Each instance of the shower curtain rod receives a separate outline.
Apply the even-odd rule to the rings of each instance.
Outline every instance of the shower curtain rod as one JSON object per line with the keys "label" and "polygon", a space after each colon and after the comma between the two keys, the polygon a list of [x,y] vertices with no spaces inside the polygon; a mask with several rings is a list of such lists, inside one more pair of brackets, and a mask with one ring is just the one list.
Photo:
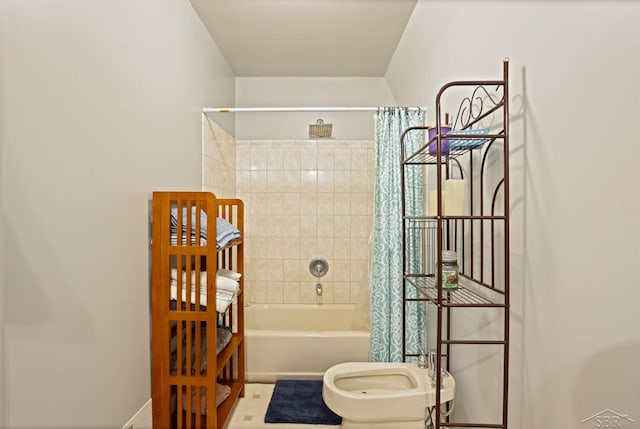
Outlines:
{"label": "shower curtain rod", "polygon": [[[359,111],[376,111],[379,109],[383,109],[387,106],[383,106],[379,107],[240,107],[218,108],[202,108],[203,113],[225,113],[248,112],[336,112]],[[411,107],[407,110],[414,111],[421,110],[426,112],[426,107]],[[396,108],[400,106],[392,106]]]}

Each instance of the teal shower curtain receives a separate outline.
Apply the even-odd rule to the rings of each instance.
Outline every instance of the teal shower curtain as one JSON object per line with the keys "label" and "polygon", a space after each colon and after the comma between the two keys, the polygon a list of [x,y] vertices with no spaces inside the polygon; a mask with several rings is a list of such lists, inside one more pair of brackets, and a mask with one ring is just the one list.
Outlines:
{"label": "teal shower curtain", "polygon": [[[424,112],[420,111],[411,112],[406,108],[386,108],[379,111],[374,115],[375,123],[375,133],[374,142],[376,171],[374,201],[374,220],[371,286],[371,337],[370,362],[399,362],[403,360],[402,350],[403,284],[402,247],[401,137],[405,129],[412,126],[422,126],[424,122]],[[408,302],[406,308],[406,347],[408,353],[416,353],[418,343],[424,343],[425,319],[424,304],[417,302]],[[405,207],[407,214],[418,215],[422,214],[423,204],[423,171],[421,166],[413,166],[405,170],[405,181],[406,195]],[[421,146],[423,140],[421,132],[409,132],[405,139],[406,151],[411,152]],[[415,259],[407,261],[412,269],[420,270],[420,262],[417,251],[408,252]],[[408,296],[417,297],[417,291],[411,289]],[[411,240],[414,245],[421,241]]]}

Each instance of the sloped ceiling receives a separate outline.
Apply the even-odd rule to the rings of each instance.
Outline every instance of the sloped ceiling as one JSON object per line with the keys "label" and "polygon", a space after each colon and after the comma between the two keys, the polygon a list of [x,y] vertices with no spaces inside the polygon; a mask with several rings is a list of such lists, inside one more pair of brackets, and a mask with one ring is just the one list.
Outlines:
{"label": "sloped ceiling", "polygon": [[383,77],[406,25],[418,0],[190,0],[193,6],[235,73],[239,77],[275,76]]}

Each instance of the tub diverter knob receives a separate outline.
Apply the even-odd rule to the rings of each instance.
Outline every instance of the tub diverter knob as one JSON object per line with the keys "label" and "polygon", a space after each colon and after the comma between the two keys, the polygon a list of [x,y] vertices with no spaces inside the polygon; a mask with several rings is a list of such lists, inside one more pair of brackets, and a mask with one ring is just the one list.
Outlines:
{"label": "tub diverter knob", "polygon": [[316,277],[323,277],[327,273],[329,268],[328,263],[324,258],[320,257],[314,257],[311,261],[309,265],[309,270],[312,275]]}

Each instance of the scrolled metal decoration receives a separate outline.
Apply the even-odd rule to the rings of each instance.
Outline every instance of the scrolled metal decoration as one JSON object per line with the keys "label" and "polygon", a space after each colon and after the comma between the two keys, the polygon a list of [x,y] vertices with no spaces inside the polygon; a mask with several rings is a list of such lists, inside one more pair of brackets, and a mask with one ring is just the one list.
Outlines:
{"label": "scrolled metal decoration", "polygon": [[[504,91],[498,96],[492,94],[482,85],[475,87],[471,95],[462,99],[459,105],[456,115],[453,128],[456,129],[465,129],[469,127],[498,106],[502,105],[504,101]],[[496,95],[499,91],[504,89],[502,85],[498,85],[495,90]],[[485,107],[485,99],[490,102]]]}

